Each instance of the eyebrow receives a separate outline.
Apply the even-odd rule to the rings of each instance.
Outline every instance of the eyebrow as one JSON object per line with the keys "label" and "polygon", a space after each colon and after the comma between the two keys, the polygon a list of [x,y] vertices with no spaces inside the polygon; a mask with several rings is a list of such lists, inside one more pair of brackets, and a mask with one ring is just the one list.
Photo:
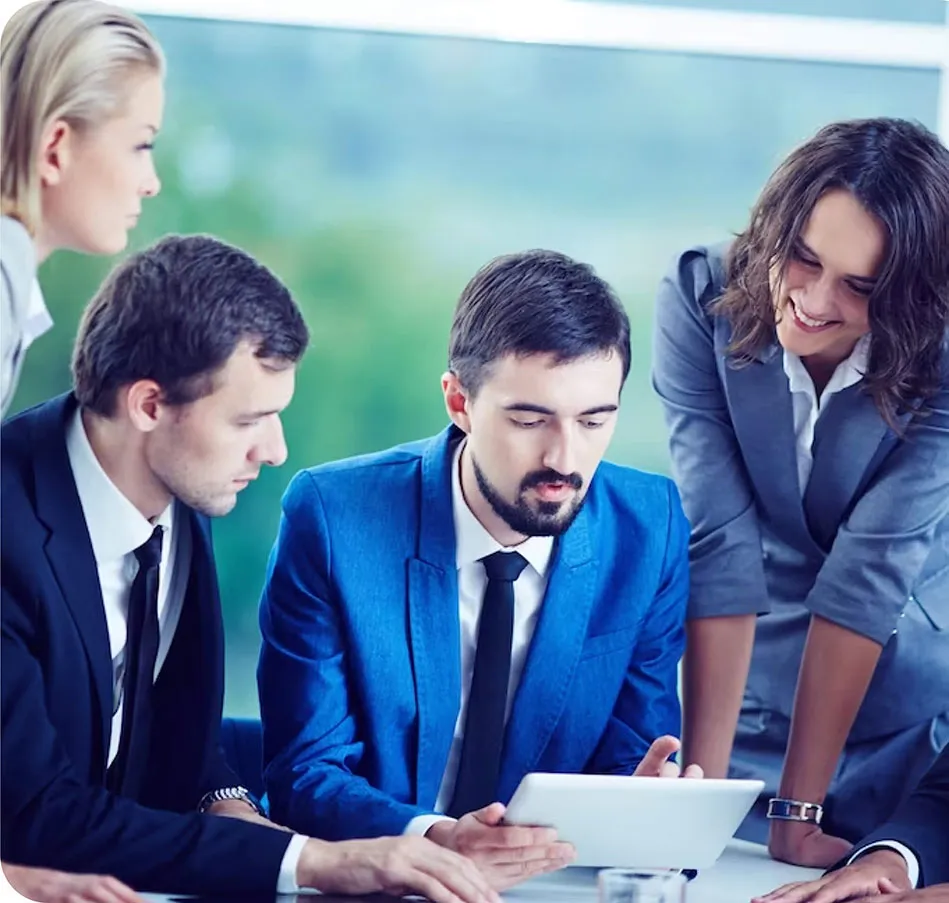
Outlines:
{"label": "eyebrow", "polygon": [[[866,277],[848,274],[843,279],[871,288],[877,284],[878,277]],[[802,238],[798,236],[797,241],[798,246],[808,255],[816,260],[820,260],[819,256]]]}
{"label": "eyebrow", "polygon": [[[505,406],[504,410],[510,412],[527,412],[540,414],[548,416],[556,416],[556,411],[546,407],[529,403],[522,403],[518,402]],[[581,411],[577,416],[590,416],[602,413],[612,413],[618,411],[618,405],[614,404],[604,404]]]}

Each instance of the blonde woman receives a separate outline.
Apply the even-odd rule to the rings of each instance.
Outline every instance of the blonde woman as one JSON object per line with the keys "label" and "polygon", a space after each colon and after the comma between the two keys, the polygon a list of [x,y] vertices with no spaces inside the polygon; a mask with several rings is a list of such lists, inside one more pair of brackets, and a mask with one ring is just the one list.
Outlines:
{"label": "blonde woman", "polygon": [[124,10],[97,0],[38,0],[19,9],[4,27],[0,49],[0,80],[2,84],[2,220],[0,226],[0,410],[5,412],[12,398],[27,347],[53,324],[36,280],[36,267],[58,248],[68,248],[92,254],[116,254],[126,246],[128,233],[141,213],[142,200],[158,193],[160,186],[150,153],[162,120],[164,57],[156,40],[140,20]]}

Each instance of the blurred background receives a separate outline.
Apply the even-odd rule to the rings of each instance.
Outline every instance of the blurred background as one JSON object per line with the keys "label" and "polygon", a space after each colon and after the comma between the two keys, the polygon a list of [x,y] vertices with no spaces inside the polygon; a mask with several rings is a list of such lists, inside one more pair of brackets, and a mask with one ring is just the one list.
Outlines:
{"label": "blurred background", "polygon": [[[233,715],[256,714],[257,603],[284,489],[299,468],[433,434],[446,423],[439,388],[453,303],[476,268],[497,254],[533,247],[554,248],[591,263],[619,291],[632,319],[634,359],[610,459],[649,470],[667,470],[665,433],[649,383],[652,306],[656,286],[673,255],[691,243],[719,240],[743,228],[750,206],[771,170],[793,146],[833,119],[884,115],[913,118],[945,135],[949,126],[949,4],[942,0],[696,0],[630,5],[562,0],[510,0],[506,7],[476,0],[426,4],[345,2],[347,21],[317,1],[307,14],[288,13],[291,3],[134,3],[165,47],[169,68],[165,122],[155,150],[162,194],[146,203],[131,251],[169,232],[210,232],[244,248],[271,267],[291,288],[312,330],[313,344],[300,369],[296,396],[284,419],[291,458],[282,469],[264,473],[214,529],[228,640],[226,710]],[[13,411],[69,389],[69,352],[81,310],[114,261],[59,253],[39,273],[57,328],[31,348]],[[451,8],[463,14],[440,26]]]}

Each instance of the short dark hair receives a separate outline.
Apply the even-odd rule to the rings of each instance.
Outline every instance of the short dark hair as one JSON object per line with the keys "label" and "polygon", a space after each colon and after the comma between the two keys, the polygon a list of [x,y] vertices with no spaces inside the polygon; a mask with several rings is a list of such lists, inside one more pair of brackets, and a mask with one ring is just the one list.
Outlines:
{"label": "short dark hair", "polygon": [[747,229],[738,235],[728,255],[726,289],[710,310],[727,317],[732,324],[731,356],[739,363],[747,362],[775,340],[775,318],[768,272],[775,264],[783,274],[797,241],[817,201],[830,190],[841,188],[850,192],[865,209],[883,225],[887,235],[886,254],[868,304],[872,338],[865,386],[885,420],[895,428],[895,417],[935,394],[939,387],[943,343],[949,324],[949,150],[925,126],[902,119],[879,118],[829,123],[785,159],[769,179],[755,205]]}
{"label": "short dark hair", "polygon": [[596,354],[616,351],[622,360],[624,382],[630,369],[630,331],[627,313],[609,285],[590,266],[550,250],[531,250],[497,257],[481,268],[465,287],[455,309],[449,340],[449,367],[467,390],[476,394],[488,376],[490,365],[508,355],[553,354],[559,364]]}
{"label": "short dark hair", "polygon": [[106,417],[114,413],[117,391],[123,386],[145,378],[158,382],[169,405],[184,405],[205,396],[214,390],[214,378],[243,340],[253,343],[257,358],[289,364],[299,361],[309,341],[308,329],[288,290],[271,271],[241,250],[212,237],[171,235],[126,259],[112,271],[83,313],[72,359],[74,390],[81,405]]}

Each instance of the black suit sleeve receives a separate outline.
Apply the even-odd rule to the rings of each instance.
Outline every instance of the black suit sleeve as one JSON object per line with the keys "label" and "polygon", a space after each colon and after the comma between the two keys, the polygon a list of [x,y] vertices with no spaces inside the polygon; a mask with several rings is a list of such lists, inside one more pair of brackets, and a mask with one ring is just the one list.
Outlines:
{"label": "black suit sleeve", "polygon": [[2,590],[0,654],[0,725],[3,749],[0,758],[0,858],[13,863],[48,867],[77,872],[111,873],[140,891],[199,894],[275,893],[281,861],[292,835],[281,831],[228,818],[176,813],[147,808],[92,784],[76,772],[47,714],[42,671],[32,648],[33,636],[30,603]]}
{"label": "black suit sleeve", "polygon": [[949,882],[949,747],[942,753],[916,789],[886,823],[856,845],[857,850],[881,841],[897,841],[914,852],[920,863],[920,888]]}

